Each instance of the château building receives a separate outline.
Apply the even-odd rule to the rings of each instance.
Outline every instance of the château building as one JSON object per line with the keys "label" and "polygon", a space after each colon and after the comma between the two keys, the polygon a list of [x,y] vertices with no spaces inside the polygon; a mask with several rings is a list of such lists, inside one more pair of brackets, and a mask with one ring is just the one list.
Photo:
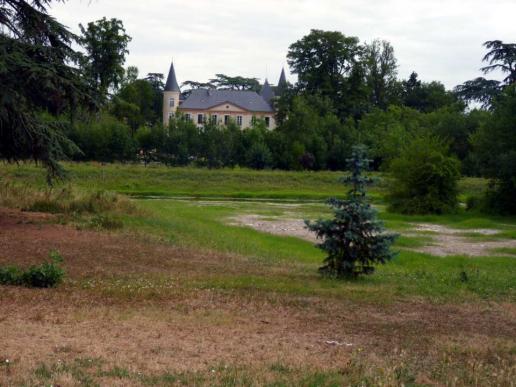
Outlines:
{"label": "ch\u00e2teau building", "polygon": [[[232,120],[243,128],[249,127],[254,119],[263,119],[267,127],[273,130],[276,126],[275,117],[275,111],[273,107],[273,100],[276,95],[274,88],[265,80],[260,92],[236,90],[194,89],[184,100],[177,80],[173,63],[171,64],[163,95],[163,121],[165,125],[179,110],[185,118],[191,120],[200,127],[207,119],[222,125],[228,124]],[[287,83],[284,70],[282,70],[276,91],[285,89]]]}

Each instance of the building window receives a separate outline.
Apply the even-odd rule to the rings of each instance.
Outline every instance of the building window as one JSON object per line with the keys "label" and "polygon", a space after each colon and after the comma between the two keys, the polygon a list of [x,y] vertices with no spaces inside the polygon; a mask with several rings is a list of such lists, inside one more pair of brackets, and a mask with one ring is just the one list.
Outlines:
{"label": "building window", "polygon": [[265,123],[266,127],[270,127],[270,117],[265,117]]}
{"label": "building window", "polygon": [[236,121],[238,126],[242,126],[243,117],[241,116],[237,116],[237,117]]}
{"label": "building window", "polygon": [[174,113],[173,112],[169,112],[168,115],[168,120],[170,121],[173,117]]}
{"label": "building window", "polygon": [[211,117],[212,123],[217,124],[217,116],[218,115],[215,114],[211,115]]}
{"label": "building window", "polygon": [[229,115],[225,115],[224,118],[224,125],[228,125],[229,123],[230,117]]}
{"label": "building window", "polygon": [[256,120],[256,116],[253,115],[251,119],[251,124],[252,126],[256,125],[257,119]]}
{"label": "building window", "polygon": [[191,115],[188,113],[185,114],[185,119],[188,121],[192,120],[191,119]]}
{"label": "building window", "polygon": [[197,123],[199,124],[203,124],[204,122],[204,115],[202,114],[198,114],[197,119]]}
{"label": "building window", "polygon": [[169,107],[174,107],[175,105],[175,99],[173,98],[169,98]]}

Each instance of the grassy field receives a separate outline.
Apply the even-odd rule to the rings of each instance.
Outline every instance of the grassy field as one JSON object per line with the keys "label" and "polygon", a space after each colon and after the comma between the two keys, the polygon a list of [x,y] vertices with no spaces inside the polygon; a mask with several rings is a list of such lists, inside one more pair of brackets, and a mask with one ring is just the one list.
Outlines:
{"label": "grassy field", "polygon": [[[47,191],[42,171],[31,165],[0,166],[0,207],[45,211],[51,215],[0,208],[0,265],[38,263],[52,248],[63,254],[68,275],[64,285],[56,289],[38,290],[0,286],[0,316],[0,330],[7,332],[0,347],[0,385],[269,385],[280,386],[401,385],[512,385],[516,377],[516,279],[515,260],[516,218],[490,217],[463,211],[447,216],[405,216],[386,212],[382,198],[386,177],[377,174],[381,181],[371,188],[373,200],[388,228],[401,234],[395,246],[399,256],[369,277],[354,281],[335,281],[316,274],[324,255],[309,241],[290,236],[267,233],[234,221],[242,216],[256,216],[270,222],[330,216],[323,198],[343,195],[347,189],[337,181],[343,173],[217,170],[89,164],[67,164],[71,180]],[[442,242],[445,237],[448,244],[460,239],[462,246],[494,245],[471,257],[466,250],[441,257],[430,252]],[[482,179],[461,180],[461,198],[480,194],[487,184]],[[111,194],[97,194],[98,189],[132,195],[133,201]],[[417,230],[417,225],[439,226],[451,234],[431,229]]]}
{"label": "grassy field", "polygon": [[[331,196],[342,197],[346,192],[339,180],[343,172],[310,172],[260,171],[244,169],[222,169],[214,170],[194,168],[169,168],[161,166],[151,166],[90,163],[65,163],[69,181],[75,186],[91,190],[108,190],[135,196],[158,196],[179,197],[184,196],[202,198],[217,197],[221,198],[288,199],[324,200]],[[21,166],[11,165],[3,165],[0,169],[0,178],[26,182],[32,186],[46,188],[45,176],[39,167],[33,164],[22,164]],[[481,194],[487,185],[484,180],[476,178],[465,178],[460,183],[462,197]],[[374,199],[381,199],[381,193],[387,178],[372,173],[379,179],[369,192]]]}
{"label": "grassy field", "polygon": [[[173,196],[246,198],[309,199],[322,199],[339,192],[342,188],[337,179],[341,174],[332,172],[311,173],[307,172],[257,171],[244,169],[240,170],[232,170],[228,169],[216,170],[189,168],[170,168],[159,166],[151,166],[103,165],[98,163],[78,164],[65,164],[69,174],[70,181],[75,185],[89,189],[104,189],[131,195],[144,196]],[[20,168],[13,166],[6,166],[2,167],[0,176],[4,178],[14,178],[29,182],[35,186],[44,187],[45,180],[40,168],[33,165],[25,165]]]}

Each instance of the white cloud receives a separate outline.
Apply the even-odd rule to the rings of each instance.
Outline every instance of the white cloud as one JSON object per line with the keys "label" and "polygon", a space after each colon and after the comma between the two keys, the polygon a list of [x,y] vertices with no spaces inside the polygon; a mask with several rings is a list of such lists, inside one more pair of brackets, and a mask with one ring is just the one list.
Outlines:
{"label": "white cloud", "polygon": [[150,72],[166,72],[173,57],[179,82],[187,80],[205,80],[217,73],[257,77],[263,80],[267,75],[272,82],[276,82],[282,66],[286,67],[286,55],[289,45],[314,28],[340,31],[347,35],[358,36],[363,42],[378,38],[389,40],[395,49],[399,64],[399,75],[406,78],[413,69],[425,80],[441,80],[448,88],[478,75],[484,50],[481,45],[484,41],[494,39],[514,41],[516,29],[513,17],[516,12],[516,2],[505,0],[446,0],[237,0],[149,0],[145,1],[125,0],[70,0],[64,4],[54,3],[51,13],[77,33],[79,24],[99,19],[104,16],[120,18],[132,39],[127,64],[138,66],[141,75]]}

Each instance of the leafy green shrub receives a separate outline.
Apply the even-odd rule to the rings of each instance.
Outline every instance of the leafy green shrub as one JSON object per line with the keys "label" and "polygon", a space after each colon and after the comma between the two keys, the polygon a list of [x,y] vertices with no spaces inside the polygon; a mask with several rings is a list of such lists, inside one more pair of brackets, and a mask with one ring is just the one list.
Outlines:
{"label": "leafy green shrub", "polygon": [[251,168],[258,169],[263,169],[272,166],[272,155],[269,149],[266,144],[258,142],[253,144],[246,153],[246,165]]}
{"label": "leafy green shrub", "polygon": [[354,278],[362,274],[372,274],[374,270],[374,264],[384,264],[395,255],[390,249],[390,247],[398,235],[385,232],[383,225],[378,219],[376,210],[369,204],[366,198],[365,185],[371,180],[362,176],[362,170],[369,166],[369,161],[365,157],[365,148],[357,145],[353,150],[353,158],[349,161],[352,174],[345,182],[351,182],[353,186],[349,192],[346,200],[330,199],[329,203],[334,210],[334,219],[322,220],[313,223],[305,220],[308,229],[317,233],[315,234],[324,241],[317,246],[328,253],[324,266],[318,270],[323,274],[343,278]]}
{"label": "leafy green shrub", "polygon": [[415,138],[402,149],[400,156],[394,159],[391,164],[390,170],[394,178],[387,196],[390,210],[407,214],[440,214],[455,211],[458,205],[458,188],[457,184],[460,177],[460,162],[455,158],[447,155],[447,145],[437,137],[424,135]]}
{"label": "leafy green shrub", "polygon": [[0,284],[13,285],[19,285],[21,284],[22,276],[23,272],[18,268],[13,266],[9,266],[5,267],[0,267]]}
{"label": "leafy green shrub", "polygon": [[54,287],[61,283],[65,274],[64,270],[61,266],[63,259],[57,251],[51,251],[49,255],[51,261],[42,263],[41,265],[33,266],[24,271],[14,266],[0,268],[0,284],[9,285],[21,285],[29,287],[46,288]]}

